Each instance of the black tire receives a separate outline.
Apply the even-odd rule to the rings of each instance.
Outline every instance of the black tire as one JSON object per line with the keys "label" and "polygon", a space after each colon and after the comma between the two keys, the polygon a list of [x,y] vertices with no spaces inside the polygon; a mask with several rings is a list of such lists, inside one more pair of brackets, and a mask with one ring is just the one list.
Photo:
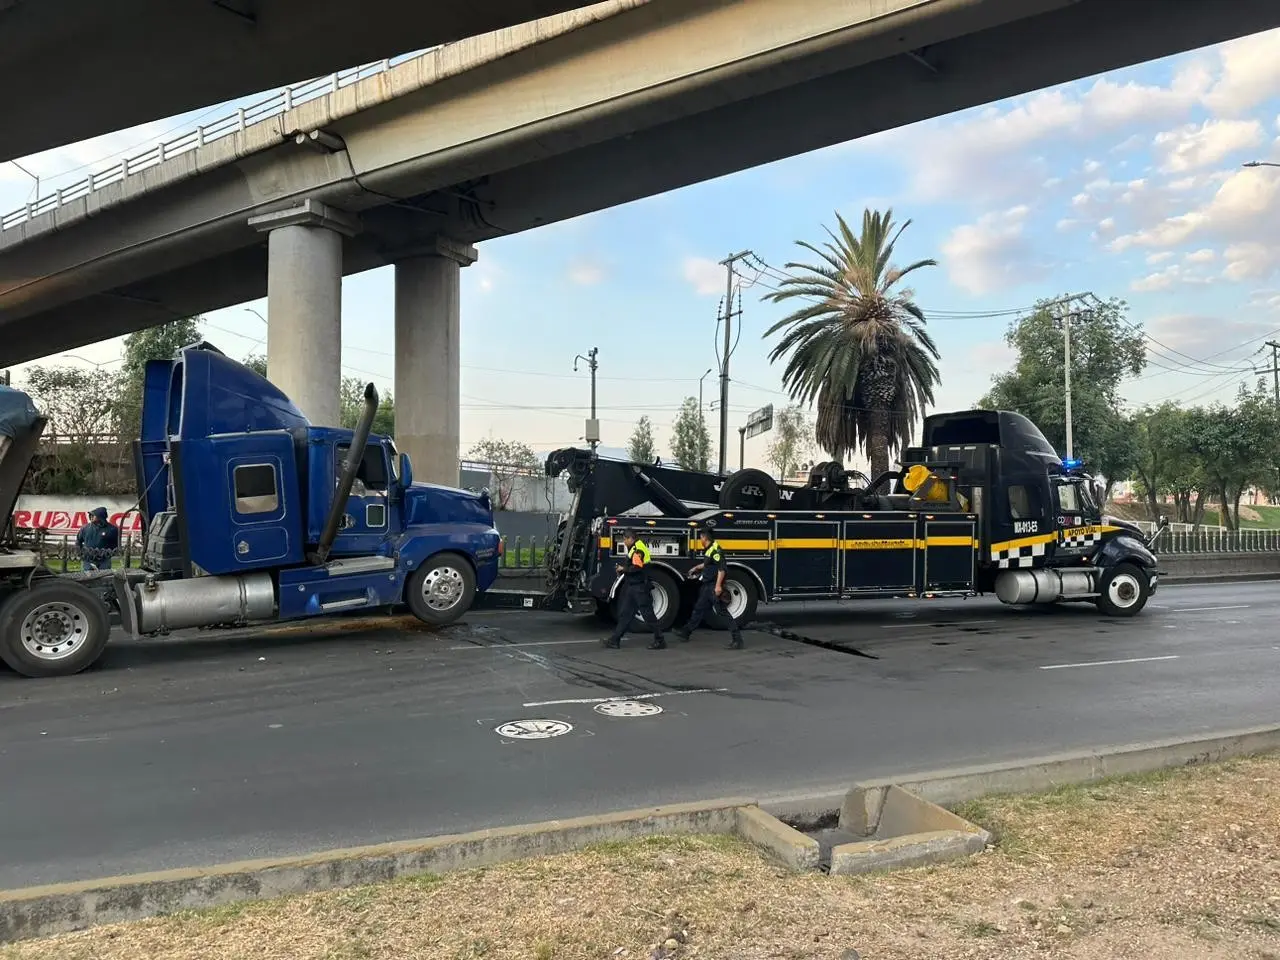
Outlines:
{"label": "black tire", "polygon": [[476,594],[475,573],[469,561],[459,553],[445,552],[431,557],[412,573],[406,584],[405,599],[412,613],[424,623],[441,626],[456,622],[470,609]]}
{"label": "black tire", "polygon": [[1109,616],[1118,617],[1135,617],[1145,606],[1151,594],[1149,573],[1133,563],[1121,563],[1103,572],[1098,589],[1100,596],[1094,601],[1098,609]]}
{"label": "black tire", "polygon": [[[662,631],[669,630],[676,622],[681,610],[681,595],[679,585],[673,576],[663,570],[651,569],[649,574],[655,615]],[[619,599],[616,594],[610,606],[613,622],[617,622]],[[631,630],[644,630],[647,626],[637,612]],[[624,588],[620,585],[618,593]]]}
{"label": "black tire", "polygon": [[770,475],[761,470],[747,467],[730,475],[722,485],[719,498],[719,506],[723,509],[750,510],[776,510],[780,503],[780,495],[777,483]]}
{"label": "black tire", "polygon": [[[753,577],[743,569],[729,568],[725,575],[724,589],[728,595],[726,602],[740,628],[754,620],[759,600],[759,589]],[[731,622],[715,614],[714,610],[706,617],[706,623],[715,630],[728,630]]]}
{"label": "black tire", "polygon": [[96,593],[73,581],[50,579],[10,594],[0,607],[0,659],[20,675],[33,678],[73,675],[87,669],[99,659],[107,643],[110,627],[107,608]]}

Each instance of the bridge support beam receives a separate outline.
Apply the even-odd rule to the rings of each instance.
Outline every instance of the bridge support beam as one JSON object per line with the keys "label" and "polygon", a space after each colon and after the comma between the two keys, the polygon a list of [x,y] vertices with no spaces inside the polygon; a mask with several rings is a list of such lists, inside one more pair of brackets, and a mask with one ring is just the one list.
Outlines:
{"label": "bridge support beam", "polygon": [[459,485],[460,427],[460,271],[479,257],[474,246],[439,237],[428,247],[406,252],[395,263],[395,396],[397,448],[410,455],[416,479],[449,486]]}
{"label": "bridge support beam", "polygon": [[337,427],[340,416],[341,351],[341,291],[343,271],[343,238],[356,234],[359,225],[352,216],[311,199],[295,207],[249,219],[251,227],[268,234],[268,330],[267,345],[268,379],[288,395],[313,424]]}

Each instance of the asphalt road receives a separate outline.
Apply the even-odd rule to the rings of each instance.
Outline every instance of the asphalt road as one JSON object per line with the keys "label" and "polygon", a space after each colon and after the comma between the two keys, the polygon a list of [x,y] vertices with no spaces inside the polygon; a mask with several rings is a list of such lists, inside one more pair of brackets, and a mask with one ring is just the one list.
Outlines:
{"label": "asphalt road", "polygon": [[[749,630],[745,652],[723,650],[724,634],[709,633],[663,652],[646,651],[642,636],[618,653],[598,648],[599,625],[590,619],[512,612],[475,614],[465,623],[434,634],[401,621],[373,631],[306,626],[259,636],[204,634],[196,639],[113,644],[99,667],[78,677],[35,682],[0,673],[0,888],[346,846],[684,800],[736,795],[761,798],[841,788],[854,779],[1279,721],[1280,583],[1231,585],[1163,587],[1142,617],[1129,621],[1103,619],[1091,606],[1026,611],[979,600],[770,608],[763,613],[783,629],[839,650]],[[503,738],[494,728],[518,720],[553,720],[573,726],[562,736],[534,741]],[[663,712],[648,717],[610,717],[595,711],[601,699],[637,695]]]}

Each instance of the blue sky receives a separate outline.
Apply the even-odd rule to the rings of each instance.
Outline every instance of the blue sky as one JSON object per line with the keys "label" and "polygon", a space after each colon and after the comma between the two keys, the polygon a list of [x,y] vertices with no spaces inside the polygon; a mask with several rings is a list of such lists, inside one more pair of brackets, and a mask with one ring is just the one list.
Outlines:
{"label": "blue sky", "polygon": [[[716,261],[745,248],[776,268],[800,254],[795,239],[820,240],[837,211],[856,222],[868,204],[914,220],[898,247],[901,260],[935,257],[941,265],[917,273],[915,288],[942,352],[940,408],[971,406],[1009,359],[1002,337],[1011,312],[1045,296],[1082,291],[1126,298],[1151,337],[1151,367],[1124,391],[1130,405],[1173,399],[1195,403],[1230,397],[1249,373],[1261,341],[1280,332],[1280,168],[1241,169],[1246,159],[1280,160],[1280,30],[902,128],[480,246],[480,261],[463,272],[463,447],[485,436],[524,440],[541,450],[580,438],[590,390],[585,372],[573,374],[574,356],[600,347],[599,401],[605,444],[621,446],[641,413],[653,417],[661,447],[681,398],[697,394],[699,375],[718,363],[713,344],[726,274]],[[348,373],[389,385],[392,377],[392,274],[385,268],[345,280],[343,361]],[[742,287],[741,337],[732,358],[731,437],[751,409],[786,402],[761,335],[786,309],[759,300],[768,279]],[[187,124],[202,111],[25,159],[49,191]],[[208,337],[234,356],[264,350],[263,300],[208,314]],[[9,209],[28,200],[33,183],[10,165],[0,165],[0,208]],[[76,350],[77,362],[109,362],[120,354],[118,340]],[[748,460],[762,458],[766,437],[748,444]],[[706,379],[706,402],[718,396],[714,373]]]}

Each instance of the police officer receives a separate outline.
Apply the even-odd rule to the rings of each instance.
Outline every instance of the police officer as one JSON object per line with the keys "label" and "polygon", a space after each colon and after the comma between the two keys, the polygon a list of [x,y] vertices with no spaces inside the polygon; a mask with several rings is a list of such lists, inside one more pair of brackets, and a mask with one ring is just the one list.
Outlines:
{"label": "police officer", "polygon": [[648,649],[665,649],[666,645],[659,623],[654,613],[647,566],[650,561],[650,552],[645,544],[637,539],[633,531],[627,529],[623,534],[623,542],[627,551],[627,563],[617,565],[617,571],[623,575],[623,581],[619,588],[620,600],[616,627],[604,646],[610,649],[620,649],[622,638],[634,624],[637,611],[646,624],[652,628],[654,637]]}
{"label": "police officer", "polygon": [[727,570],[725,557],[722,548],[713,540],[711,529],[704,527],[698,531],[703,551],[703,561],[688,572],[690,577],[699,577],[701,584],[699,595],[688,622],[676,631],[682,642],[689,640],[692,632],[700,626],[707,613],[711,611],[730,624],[731,638],[728,649],[743,649],[744,643],[739,625],[730,615],[725,601],[724,582]]}

